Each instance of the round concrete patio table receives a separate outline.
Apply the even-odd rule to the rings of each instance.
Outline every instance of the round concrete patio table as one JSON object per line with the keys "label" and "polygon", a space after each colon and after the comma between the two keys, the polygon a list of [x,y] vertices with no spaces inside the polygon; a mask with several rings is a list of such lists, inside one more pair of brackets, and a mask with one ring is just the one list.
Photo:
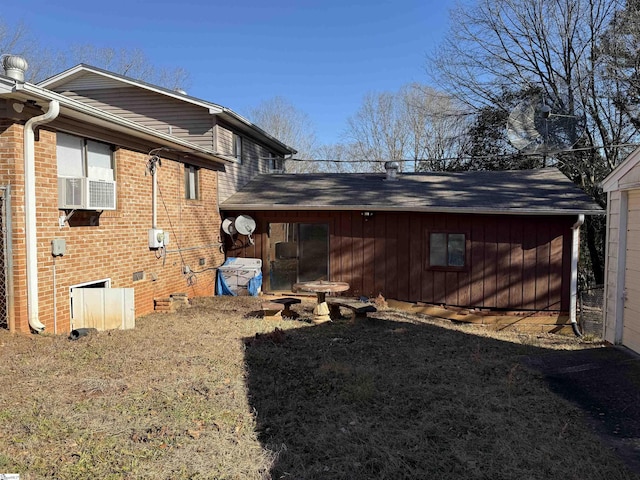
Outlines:
{"label": "round concrete patio table", "polygon": [[317,297],[317,304],[313,311],[314,315],[313,323],[322,323],[330,320],[328,305],[326,303],[326,294],[336,293],[349,290],[350,286],[347,282],[339,282],[320,280],[318,281],[301,282],[293,285],[292,290],[295,292],[303,291],[316,293]]}

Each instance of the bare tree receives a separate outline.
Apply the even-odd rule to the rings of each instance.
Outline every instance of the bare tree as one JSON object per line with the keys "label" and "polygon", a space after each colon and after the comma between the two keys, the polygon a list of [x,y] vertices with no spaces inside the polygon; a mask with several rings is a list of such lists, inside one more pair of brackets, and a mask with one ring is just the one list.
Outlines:
{"label": "bare tree", "polygon": [[603,155],[609,169],[613,168],[620,160],[620,151],[614,145],[627,142],[638,133],[622,121],[621,113],[613,103],[616,86],[605,79],[598,43],[622,0],[479,0],[474,8],[458,8],[452,12],[451,31],[436,53],[431,58],[429,72],[442,88],[474,108],[504,106],[505,92],[531,90],[533,85],[551,97],[569,96],[569,106],[582,105],[586,110],[590,124],[586,134],[588,144],[604,146]]}
{"label": "bare tree", "polygon": [[404,106],[405,112],[404,118],[409,130],[409,138],[407,152],[414,161],[414,170],[419,171],[439,171],[460,170],[465,168],[463,156],[468,139],[468,133],[469,124],[467,115],[460,104],[453,97],[421,84],[413,83],[403,87],[400,91],[400,98]]}
{"label": "bare tree", "polygon": [[26,59],[29,67],[26,76],[28,81],[36,83],[77,64],[83,63],[98,67],[136,79],[171,89],[180,88],[189,88],[189,75],[183,68],[160,68],[152,63],[140,49],[123,49],[117,50],[107,47],[99,47],[92,45],[74,45],[67,51],[57,51],[44,47],[41,40],[33,36],[26,24],[20,22],[14,26],[9,25],[0,18],[0,54],[13,54],[22,56]]}
{"label": "bare tree", "polygon": [[371,161],[369,168],[374,171],[384,171],[383,161],[400,161],[405,159],[405,148],[409,137],[409,133],[404,120],[403,104],[398,101],[398,94],[386,92],[377,94],[369,93],[364,97],[361,107],[353,116],[348,119],[347,136],[354,147],[354,153],[357,157]]}
{"label": "bare tree", "polygon": [[325,172],[342,173],[353,173],[369,171],[367,163],[360,160],[357,155],[355,145],[344,143],[335,143],[337,144],[322,145],[315,149],[315,157],[319,167],[319,171]]}
{"label": "bare tree", "polygon": [[[605,200],[598,186],[599,182],[629,152],[619,147],[636,139],[638,133],[616,105],[621,86],[619,80],[606,77],[606,66],[598,44],[616,12],[624,5],[622,0],[479,0],[475,6],[460,6],[452,12],[451,29],[446,39],[431,58],[429,72],[441,87],[473,108],[496,107],[505,109],[504,100],[509,92],[526,92],[535,87],[551,97],[567,96],[568,114],[578,114],[577,109],[581,104],[587,116],[587,129],[579,147],[597,147],[586,151],[565,152],[557,158],[558,166],[572,179],[604,206]],[[596,282],[602,283],[602,252],[597,249],[604,231],[596,231],[588,219],[588,242]]]}
{"label": "bare tree", "polygon": [[303,161],[285,161],[285,168],[287,172],[296,173],[318,171],[319,167],[314,161],[308,160],[313,158],[312,154],[316,143],[314,127],[307,114],[298,109],[285,98],[277,96],[263,102],[249,110],[249,117],[254,123],[274,137],[298,151],[296,157]]}
{"label": "bare tree", "polygon": [[28,52],[32,45],[32,43],[28,36],[26,28],[23,23],[20,23],[13,28],[8,25],[0,18],[0,52],[3,54],[10,54],[23,55]]}
{"label": "bare tree", "polygon": [[403,169],[416,171],[457,169],[459,159],[466,137],[466,118],[461,109],[451,97],[421,84],[413,83],[404,86],[397,92],[371,93],[365,96],[360,109],[348,120],[347,137],[352,144],[354,157],[371,161],[370,170],[381,171],[385,161],[399,161],[405,164]]}
{"label": "bare tree", "polygon": [[142,50],[138,49],[122,49],[118,50],[108,47],[98,47],[94,45],[84,44],[86,45],[74,45],[68,54],[69,59],[66,63],[70,66],[81,63],[87,64],[127,76],[132,78],[150,83],[170,89],[188,89],[190,82],[188,73],[181,67],[169,68],[161,68],[151,63]]}
{"label": "bare tree", "polygon": [[52,73],[52,67],[60,62],[60,55],[42,47],[38,41],[32,36],[26,25],[22,22],[12,26],[8,24],[0,17],[0,55],[18,55],[26,59],[29,67],[26,74],[26,79],[31,82],[39,81]]}

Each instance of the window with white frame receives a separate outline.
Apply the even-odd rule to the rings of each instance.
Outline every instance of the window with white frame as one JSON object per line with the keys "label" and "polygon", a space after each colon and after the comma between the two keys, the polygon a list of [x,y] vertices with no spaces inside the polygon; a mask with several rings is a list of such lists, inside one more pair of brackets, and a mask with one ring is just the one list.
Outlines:
{"label": "window with white frame", "polygon": [[284,162],[282,157],[277,157],[271,152],[269,152],[268,157],[268,163],[270,172],[275,173],[282,173],[284,170]]}
{"label": "window with white frame", "polygon": [[234,132],[233,137],[233,156],[237,159],[238,163],[242,163],[242,153],[243,148],[242,141],[242,137]]}
{"label": "window with white frame", "polygon": [[429,238],[429,267],[452,268],[461,268],[465,266],[466,240],[464,233],[430,233]]}
{"label": "window with white frame", "polygon": [[197,200],[199,197],[199,168],[191,165],[185,165],[185,198],[189,200]]}
{"label": "window with white frame", "polygon": [[110,144],[66,133],[58,132],[56,156],[58,177],[58,208],[62,209],[105,210],[116,210],[116,189],[113,148]]}
{"label": "window with white frame", "polygon": [[59,177],[84,177],[99,180],[110,181],[114,180],[113,150],[112,145],[90,139],[59,132],[57,134],[57,168]]}

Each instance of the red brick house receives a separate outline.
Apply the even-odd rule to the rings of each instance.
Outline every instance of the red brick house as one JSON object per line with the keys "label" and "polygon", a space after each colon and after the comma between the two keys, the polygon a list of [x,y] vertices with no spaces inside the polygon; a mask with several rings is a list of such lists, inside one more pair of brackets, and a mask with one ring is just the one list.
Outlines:
{"label": "red brick house", "polygon": [[5,57],[5,71],[0,74],[0,179],[2,236],[0,258],[0,327],[19,332],[66,332],[79,327],[132,328],[135,317],[153,311],[157,300],[183,293],[189,297],[214,294],[215,268],[225,260],[220,235],[219,192],[232,192],[246,181],[240,172],[269,171],[285,155],[295,152],[227,108],[87,66],[78,66],[37,86],[23,81],[24,60],[14,57]]}

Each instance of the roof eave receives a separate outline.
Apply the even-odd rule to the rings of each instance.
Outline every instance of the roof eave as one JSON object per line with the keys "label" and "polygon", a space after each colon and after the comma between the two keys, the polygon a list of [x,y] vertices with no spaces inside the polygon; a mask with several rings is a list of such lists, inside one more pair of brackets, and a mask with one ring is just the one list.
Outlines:
{"label": "roof eave", "polygon": [[51,89],[63,84],[71,78],[84,72],[88,72],[103,76],[129,85],[142,88],[189,103],[202,107],[208,110],[210,114],[218,114],[222,112],[225,107],[209,102],[205,101],[174,91],[153,85],[143,81],[133,79],[122,75],[85,64],[80,64],[65,71],[36,84],[44,88]]}
{"label": "roof eave", "polygon": [[303,205],[281,204],[235,204],[223,202],[220,206],[220,210],[229,211],[323,211],[361,211],[384,212],[447,213],[493,215],[552,216],[599,215],[605,215],[605,210],[587,209],[531,209],[521,208],[501,209],[477,207],[473,208],[398,206],[346,205]]}
{"label": "roof eave", "polygon": [[281,153],[287,155],[292,155],[298,153],[295,149],[283,143],[262,129],[229,108],[174,91],[160,87],[92,66],[84,64],[80,64],[45,80],[37,85],[44,88],[55,88],[71,78],[84,72],[88,72],[106,77],[133,86],[144,89],[207,109],[208,113],[212,115],[221,115],[229,120],[233,123],[237,122],[242,127],[254,132],[272,147]]}
{"label": "roof eave", "polygon": [[604,192],[610,192],[621,188],[620,181],[635,165],[638,161],[638,157],[640,156],[640,148],[637,148],[608,175],[605,179],[600,182],[600,185]]}
{"label": "roof eave", "polygon": [[221,164],[228,164],[232,162],[214,152],[209,151],[197,145],[147,127],[80,102],[76,101],[57,93],[53,92],[42,87],[27,83],[14,83],[11,92],[11,97],[26,100],[36,98],[49,101],[56,100],[60,103],[61,113],[71,118],[90,122],[93,124],[131,135],[160,145],[210,162],[212,161]]}

